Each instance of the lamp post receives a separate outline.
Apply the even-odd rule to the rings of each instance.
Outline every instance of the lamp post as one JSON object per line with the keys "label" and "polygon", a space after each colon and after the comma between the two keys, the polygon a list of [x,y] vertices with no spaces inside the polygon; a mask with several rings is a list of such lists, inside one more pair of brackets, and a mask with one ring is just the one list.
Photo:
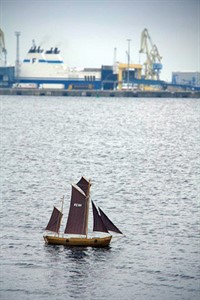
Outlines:
{"label": "lamp post", "polygon": [[16,68],[15,73],[16,71],[15,75],[17,79],[19,77],[19,73],[20,69],[19,71],[20,66],[19,53],[19,38],[21,33],[18,31],[16,33],[15,31],[16,39],[16,62],[15,66]]}
{"label": "lamp post", "polygon": [[128,58],[128,65],[127,80],[127,87],[129,91],[130,74],[129,70],[130,68],[130,43],[131,39],[127,39],[128,43],[128,50],[127,54]]}

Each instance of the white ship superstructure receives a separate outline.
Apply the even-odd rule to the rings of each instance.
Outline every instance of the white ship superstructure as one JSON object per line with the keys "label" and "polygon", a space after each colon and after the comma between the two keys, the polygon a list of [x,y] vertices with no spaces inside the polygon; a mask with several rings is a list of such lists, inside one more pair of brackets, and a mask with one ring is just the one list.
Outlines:
{"label": "white ship superstructure", "polygon": [[61,83],[65,85],[65,88],[69,87],[69,84],[74,84],[82,82],[97,82],[101,80],[101,69],[95,68],[90,68],[80,69],[67,67],[64,62],[60,54],[60,50],[56,47],[45,51],[39,47],[33,45],[28,52],[20,67],[19,80],[21,82],[33,82],[38,84],[42,84],[46,83],[50,84]]}

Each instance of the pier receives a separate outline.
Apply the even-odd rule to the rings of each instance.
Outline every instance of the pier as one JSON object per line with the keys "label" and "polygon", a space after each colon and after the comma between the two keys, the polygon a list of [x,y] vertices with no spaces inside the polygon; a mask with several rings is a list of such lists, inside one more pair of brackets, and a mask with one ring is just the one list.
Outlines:
{"label": "pier", "polygon": [[116,97],[123,98],[121,97],[142,98],[200,98],[200,91],[143,91],[129,91],[107,90],[71,90],[45,89],[11,88],[0,88],[0,95],[6,95],[39,96],[53,96],[76,97]]}

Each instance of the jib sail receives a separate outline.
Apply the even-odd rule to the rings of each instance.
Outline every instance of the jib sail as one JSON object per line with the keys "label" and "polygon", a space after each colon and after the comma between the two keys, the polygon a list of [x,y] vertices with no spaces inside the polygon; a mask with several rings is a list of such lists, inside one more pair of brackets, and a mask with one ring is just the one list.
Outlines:
{"label": "jib sail", "polygon": [[99,208],[100,215],[102,220],[108,231],[112,231],[120,234],[123,234],[114,224],[106,215],[103,211]]}
{"label": "jib sail", "polygon": [[102,220],[100,215],[99,214],[97,209],[94,203],[93,202],[92,200],[93,217],[93,231],[105,232],[108,233],[108,231]]}

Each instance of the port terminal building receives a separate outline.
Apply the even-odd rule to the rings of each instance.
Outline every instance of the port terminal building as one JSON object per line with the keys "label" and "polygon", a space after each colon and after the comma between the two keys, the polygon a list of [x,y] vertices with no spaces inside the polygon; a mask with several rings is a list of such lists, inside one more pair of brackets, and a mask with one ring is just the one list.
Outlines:
{"label": "port terminal building", "polygon": [[123,63],[119,63],[116,69],[109,65],[102,65],[101,68],[87,68],[83,69],[84,75],[82,79],[70,78],[42,78],[16,77],[15,66],[6,66],[0,67],[0,88],[10,88],[14,87],[25,88],[63,89],[72,90],[90,90],[94,89],[99,90],[155,90],[178,89],[187,89],[200,90],[200,72],[172,72],[172,79],[170,83],[160,80],[145,79],[142,75],[142,65],[138,64],[132,64],[128,65]]}

